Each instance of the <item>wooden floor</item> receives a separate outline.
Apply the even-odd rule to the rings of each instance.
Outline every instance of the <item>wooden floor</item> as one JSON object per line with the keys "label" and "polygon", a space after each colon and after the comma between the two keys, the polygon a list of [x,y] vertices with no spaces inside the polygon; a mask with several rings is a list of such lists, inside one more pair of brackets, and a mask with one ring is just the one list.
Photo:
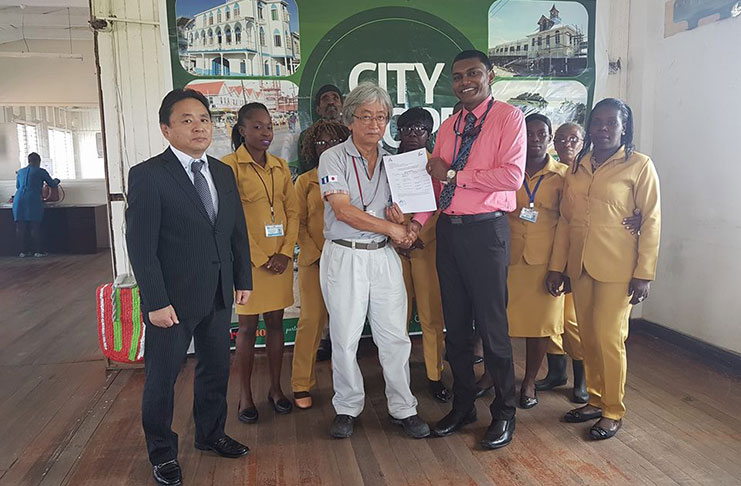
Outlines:
{"label": "wooden floor", "polygon": [[[318,388],[313,409],[276,417],[264,399],[259,401],[260,422],[251,426],[236,421],[237,387],[229,389],[230,412],[226,432],[251,446],[250,456],[232,461],[194,450],[191,412],[194,363],[190,358],[178,382],[174,428],[180,433],[180,460],[187,485],[465,485],[516,484],[555,485],[678,484],[741,485],[741,376],[709,367],[677,348],[636,332],[629,339],[628,413],[618,437],[601,443],[586,440],[587,426],[559,423],[559,417],[571,407],[565,390],[540,394],[541,403],[530,411],[518,411],[515,441],[500,451],[482,451],[476,446],[488,423],[487,401],[478,401],[479,422],[448,438],[414,441],[403,435],[401,429],[388,423],[381,372],[371,343],[364,343],[360,361],[366,381],[367,404],[351,440],[331,440],[327,430],[332,419],[330,366],[326,362],[318,365]],[[94,290],[99,283],[110,280],[110,257],[105,253],[83,257],[51,257],[41,260],[0,259],[0,438],[0,485],[153,485],[140,424],[141,370],[106,371],[96,344]],[[413,387],[422,417],[432,422],[447,413],[447,407],[432,400],[426,390],[420,343],[416,338],[411,366]],[[255,375],[257,398],[267,393],[266,357],[258,355]],[[522,376],[523,345],[515,342],[518,378]],[[290,349],[285,355],[284,390],[289,391]]]}

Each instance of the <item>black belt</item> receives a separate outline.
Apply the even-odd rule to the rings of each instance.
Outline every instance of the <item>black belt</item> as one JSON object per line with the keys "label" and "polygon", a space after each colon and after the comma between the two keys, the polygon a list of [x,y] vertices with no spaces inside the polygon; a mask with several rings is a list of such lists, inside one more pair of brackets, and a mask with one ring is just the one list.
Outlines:
{"label": "black belt", "polygon": [[386,246],[388,242],[387,239],[380,241],[373,241],[369,243],[363,243],[347,240],[340,239],[336,240],[331,240],[335,243],[339,245],[354,249],[370,250],[374,250],[382,248]]}
{"label": "black belt", "polygon": [[498,218],[506,214],[504,211],[495,211],[493,212],[468,215],[450,215],[446,213],[442,213],[440,217],[447,219],[450,223],[455,225],[468,224],[491,220]]}

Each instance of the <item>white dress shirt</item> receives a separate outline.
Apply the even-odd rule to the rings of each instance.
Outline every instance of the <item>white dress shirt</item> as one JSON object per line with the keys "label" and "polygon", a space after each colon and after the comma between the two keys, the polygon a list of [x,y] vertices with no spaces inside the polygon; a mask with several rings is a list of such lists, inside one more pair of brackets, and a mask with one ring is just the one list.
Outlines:
{"label": "white dress shirt", "polygon": [[204,162],[201,171],[205,178],[212,198],[214,209],[214,214],[218,216],[218,194],[210,171],[208,158],[205,152],[198,158],[194,158],[190,156],[170,145],[170,148],[177,157],[189,178],[192,183],[194,182],[194,175],[191,169],[191,162],[195,160],[200,160]]}

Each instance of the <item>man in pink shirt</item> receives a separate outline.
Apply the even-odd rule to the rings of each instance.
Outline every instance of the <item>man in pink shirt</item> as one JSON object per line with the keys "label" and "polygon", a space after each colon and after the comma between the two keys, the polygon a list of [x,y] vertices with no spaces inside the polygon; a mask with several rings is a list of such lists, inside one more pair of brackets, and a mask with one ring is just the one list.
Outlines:
{"label": "man in pink shirt", "polygon": [[[526,151],[526,133],[523,113],[509,104],[492,100],[490,86],[495,76],[490,61],[484,53],[471,50],[457,54],[452,67],[453,91],[463,104],[463,109],[442,124],[427,169],[435,182],[441,186],[439,204],[442,211],[437,227],[437,265],[442,297],[448,359],[454,378],[454,398],[452,411],[435,425],[432,432],[439,436],[452,434],[464,425],[476,421],[473,357],[474,323],[482,338],[486,368],[494,379],[496,396],[491,405],[492,422],[480,444],[484,448],[497,449],[511,442],[515,426],[515,389],[513,360],[506,312],[510,235],[506,213],[515,209],[515,194],[523,182]],[[413,220],[423,224],[430,215],[418,213]]]}

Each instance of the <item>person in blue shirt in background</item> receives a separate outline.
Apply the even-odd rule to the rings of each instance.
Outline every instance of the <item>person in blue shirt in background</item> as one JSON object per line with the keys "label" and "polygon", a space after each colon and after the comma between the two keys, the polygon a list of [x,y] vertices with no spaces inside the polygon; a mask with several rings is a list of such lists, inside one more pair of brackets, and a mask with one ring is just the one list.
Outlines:
{"label": "person in blue shirt in background", "polygon": [[[21,250],[19,256],[23,258],[29,256],[42,257],[47,255],[42,248],[41,227],[44,208],[42,196],[42,187],[44,182],[51,187],[58,187],[60,179],[52,179],[49,173],[44,169],[40,167],[41,158],[38,153],[33,152],[28,155],[28,165],[17,172],[16,193],[13,199],[13,216],[16,223],[16,236]],[[30,233],[30,242],[26,236]]]}

